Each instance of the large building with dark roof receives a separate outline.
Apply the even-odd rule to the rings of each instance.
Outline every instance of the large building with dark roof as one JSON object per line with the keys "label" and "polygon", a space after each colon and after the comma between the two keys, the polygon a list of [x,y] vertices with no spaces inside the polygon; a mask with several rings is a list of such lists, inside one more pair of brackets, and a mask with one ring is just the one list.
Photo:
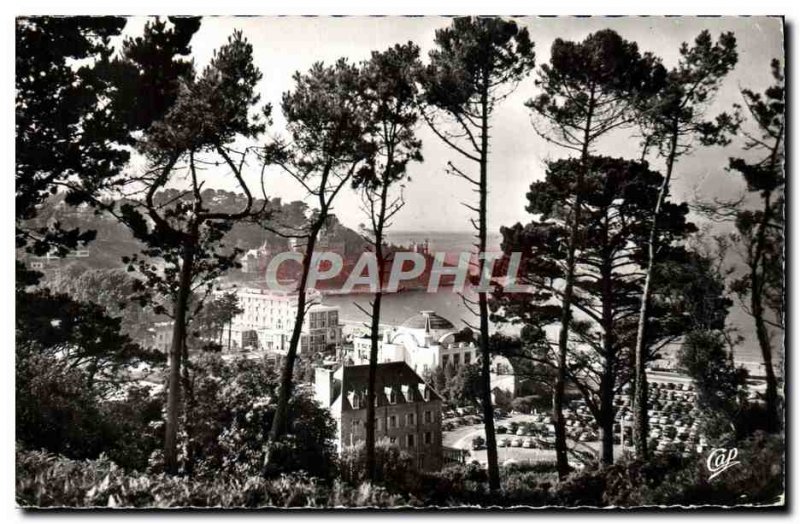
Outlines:
{"label": "large building with dark roof", "polygon": [[[387,439],[397,445],[412,456],[418,468],[428,470],[438,470],[442,464],[441,397],[411,368],[404,362],[378,363],[376,377],[376,440]],[[337,425],[337,437],[339,450],[366,440],[366,403],[369,366],[365,365],[342,366],[336,370],[317,368],[315,375],[315,399],[324,407],[328,408]]]}

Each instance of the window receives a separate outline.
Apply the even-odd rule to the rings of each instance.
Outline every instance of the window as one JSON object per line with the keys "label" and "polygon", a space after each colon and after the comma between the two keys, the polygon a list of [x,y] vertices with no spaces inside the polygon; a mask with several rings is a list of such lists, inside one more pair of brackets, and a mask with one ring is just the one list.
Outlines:
{"label": "window", "polygon": [[397,420],[396,416],[393,415],[389,417],[389,424],[390,428],[396,428],[397,426]]}
{"label": "window", "polygon": [[413,434],[410,434],[406,436],[407,447],[411,448],[415,447],[415,443],[414,436]]}
{"label": "window", "polygon": [[412,426],[415,424],[415,416],[413,413],[409,413],[406,417],[406,424]]}
{"label": "window", "polygon": [[375,424],[374,424],[376,431],[379,431],[381,428],[381,419],[376,417],[375,420]]}
{"label": "window", "polygon": [[425,411],[424,415],[424,419],[425,423],[431,423],[432,421],[432,412],[430,411]]}
{"label": "window", "polygon": [[460,364],[460,354],[454,354],[453,357],[453,361],[456,366]]}
{"label": "window", "polygon": [[428,445],[432,444],[433,441],[431,432],[425,432],[424,435],[424,442],[427,446]]}
{"label": "window", "polygon": [[389,439],[390,443],[395,444],[397,441],[396,437],[390,437]]}
{"label": "window", "polygon": [[471,353],[467,352],[465,353],[464,354],[464,364],[470,364],[471,360]]}

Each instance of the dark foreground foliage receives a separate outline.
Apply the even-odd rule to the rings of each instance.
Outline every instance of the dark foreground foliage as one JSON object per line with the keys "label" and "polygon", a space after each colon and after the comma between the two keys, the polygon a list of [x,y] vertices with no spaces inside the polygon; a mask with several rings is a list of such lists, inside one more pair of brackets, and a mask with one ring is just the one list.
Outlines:
{"label": "dark foreground foliage", "polygon": [[[759,434],[739,444],[739,464],[710,480],[705,457],[662,457],[647,463],[626,459],[612,466],[576,472],[562,482],[558,481],[551,465],[517,466],[503,470],[501,493],[489,493],[486,472],[475,464],[448,467],[439,472],[414,474],[409,468],[401,475],[403,454],[384,449],[380,457],[400,463],[386,466],[384,483],[373,485],[354,478],[352,483],[340,478],[328,481],[298,473],[269,478],[257,475],[222,474],[192,478],[159,474],[128,473],[107,458],[81,461],[68,459],[44,452],[17,450],[16,501],[23,507],[223,507],[227,508],[294,507],[326,508],[335,507],[378,507],[545,506],[590,507],[673,505],[706,505],[777,504],[783,491],[783,441],[776,437]],[[358,452],[347,461],[360,459]]]}

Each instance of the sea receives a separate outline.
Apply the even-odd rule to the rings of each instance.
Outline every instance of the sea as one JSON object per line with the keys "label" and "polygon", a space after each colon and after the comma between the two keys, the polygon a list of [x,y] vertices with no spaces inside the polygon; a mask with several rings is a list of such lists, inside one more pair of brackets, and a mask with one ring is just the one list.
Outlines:
{"label": "sea", "polygon": [[[381,323],[387,325],[397,325],[423,310],[431,310],[450,321],[459,329],[467,325],[478,326],[478,317],[472,312],[477,309],[451,288],[442,288],[436,293],[428,293],[424,290],[408,290],[397,293],[386,293],[382,301]],[[475,237],[474,232],[414,231],[394,231],[387,234],[387,239],[391,244],[408,246],[427,242],[430,252],[444,251],[450,253],[474,250]],[[737,363],[747,368],[752,375],[760,374],[761,355],[755,337],[751,319],[737,303],[729,314],[729,323],[737,328],[745,340],[734,348],[734,358]],[[370,310],[371,294],[358,293],[347,295],[325,295],[324,304],[339,306],[341,320],[350,325],[366,324],[369,320],[367,316],[361,309]],[[501,237],[499,233],[489,234],[487,241],[487,251],[499,250]],[[505,325],[493,325],[492,328],[510,334],[516,333],[516,328]],[[779,358],[775,365],[780,366]]]}

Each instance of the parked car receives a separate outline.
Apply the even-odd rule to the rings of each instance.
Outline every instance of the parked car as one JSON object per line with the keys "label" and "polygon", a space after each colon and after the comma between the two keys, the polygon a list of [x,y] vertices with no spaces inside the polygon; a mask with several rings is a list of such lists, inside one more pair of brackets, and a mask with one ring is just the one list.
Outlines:
{"label": "parked car", "polygon": [[511,446],[514,447],[521,447],[522,443],[522,440],[518,438],[516,438],[511,441]]}
{"label": "parked car", "polygon": [[528,438],[523,441],[523,443],[522,447],[530,449],[534,447],[532,439]]}

